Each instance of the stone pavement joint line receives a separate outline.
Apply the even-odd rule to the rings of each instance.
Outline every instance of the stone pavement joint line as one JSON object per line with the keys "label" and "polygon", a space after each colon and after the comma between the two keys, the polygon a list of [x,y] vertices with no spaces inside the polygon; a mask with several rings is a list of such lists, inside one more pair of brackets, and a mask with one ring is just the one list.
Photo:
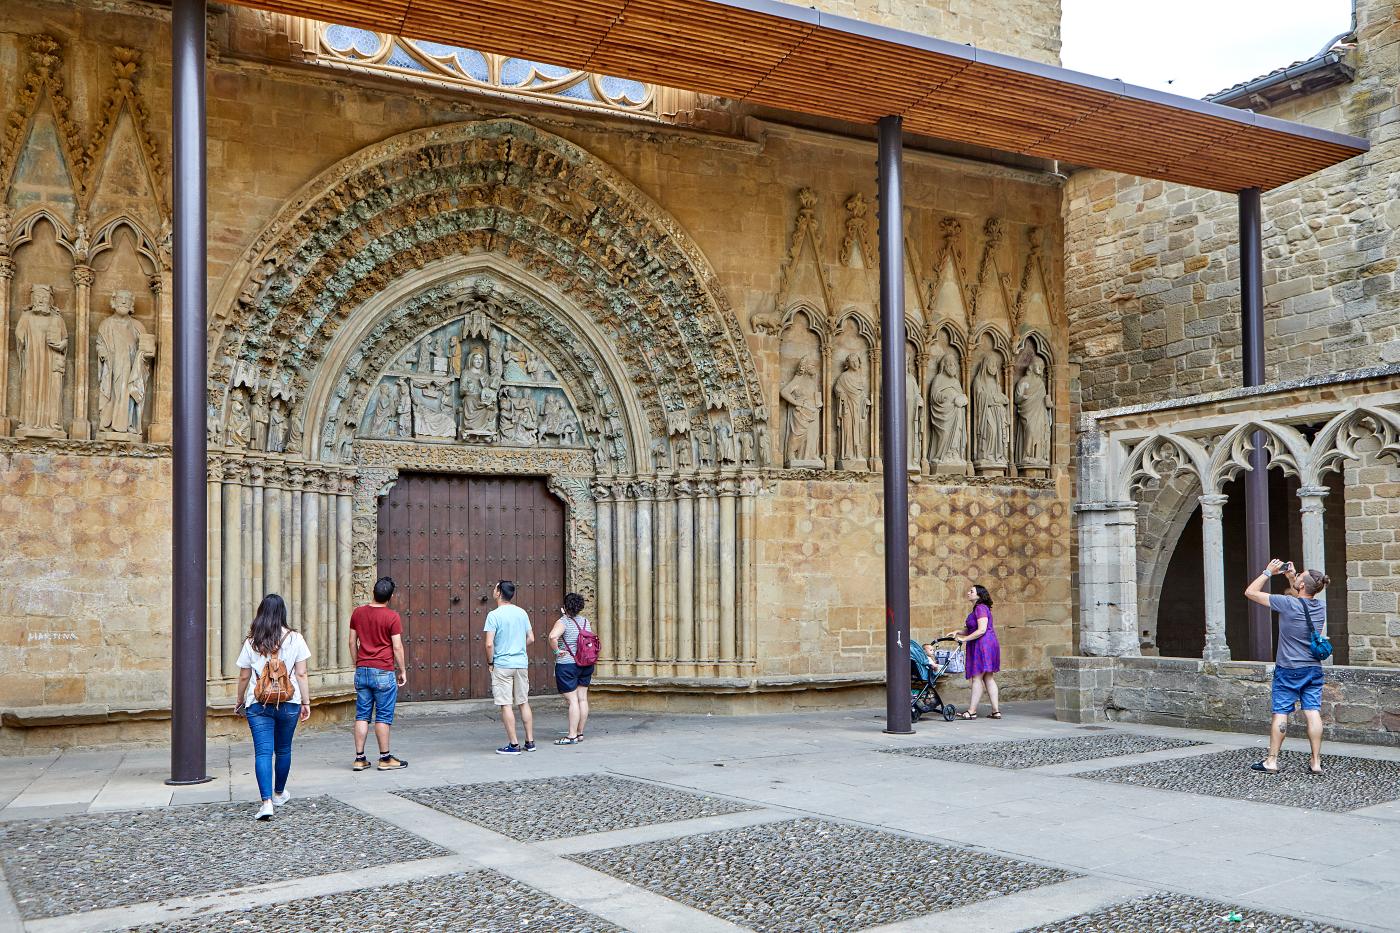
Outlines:
{"label": "stone pavement joint line", "polygon": [[1308,753],[1285,750],[1280,759],[1280,774],[1267,774],[1251,771],[1249,766],[1263,757],[1259,749],[1235,749],[1190,758],[1079,773],[1074,777],[1310,809],[1343,812],[1400,799],[1400,762],[1352,756],[1323,754],[1324,775],[1312,775],[1307,769]]}
{"label": "stone pavement joint line", "polygon": [[[455,817],[466,820],[520,840],[540,841],[748,811],[758,808],[729,800],[601,774],[587,774],[555,779],[495,782],[394,791],[396,795]],[[550,810],[542,813],[537,803],[542,799],[550,800]]]}
{"label": "stone pavement joint line", "polygon": [[1067,871],[823,820],[805,818],[571,855],[575,861],[761,933],[807,933],[858,930],[1076,878]]}
{"label": "stone pavement joint line", "polygon": [[1171,893],[1158,893],[1053,923],[1035,927],[1024,933],[1120,933],[1124,931],[1173,931],[1177,933],[1196,931],[1257,931],[1265,933],[1350,933],[1350,929],[1248,909],[1238,909],[1223,903]]}
{"label": "stone pavement joint line", "polygon": [[291,933],[399,933],[404,930],[563,931],[582,933],[621,933],[621,928],[544,893],[489,870],[478,870],[360,891],[313,897],[164,924],[129,928],[132,933]]}
{"label": "stone pavement joint line", "polygon": [[256,823],[247,804],[210,804],[6,823],[0,826],[0,860],[21,916],[29,920],[263,883],[270,879],[304,878],[352,869],[440,856],[450,853],[328,796],[291,800],[270,823]]}
{"label": "stone pavement joint line", "polygon": [[943,745],[930,745],[913,748],[887,749],[887,753],[1012,769],[1022,769],[1161,751],[1188,748],[1205,744],[1201,742],[1124,733]]}

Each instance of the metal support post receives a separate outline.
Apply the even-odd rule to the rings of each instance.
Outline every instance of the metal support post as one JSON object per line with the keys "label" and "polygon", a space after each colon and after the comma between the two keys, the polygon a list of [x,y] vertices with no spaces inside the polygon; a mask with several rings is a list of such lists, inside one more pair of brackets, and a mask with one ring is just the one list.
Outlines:
{"label": "metal support post", "polygon": [[205,122],[206,0],[174,0],[172,14],[173,187],[174,191],[173,242],[173,444],[171,776],[167,784],[195,784],[211,780],[206,771],[207,586],[206,493],[207,459],[206,416],[206,131]]}
{"label": "metal support post", "polygon": [[878,122],[878,201],[882,380],[880,413],[883,466],[886,624],[887,733],[911,734],[911,676],[909,603],[908,471],[906,410],[906,328],[905,324],[902,187],[902,118],[888,115]]}
{"label": "metal support post", "polygon": [[[1264,382],[1264,347],[1262,265],[1262,213],[1260,188],[1246,188],[1238,194],[1241,303],[1241,350],[1245,387],[1259,386]],[[1270,545],[1268,479],[1268,457],[1264,447],[1265,437],[1261,431],[1252,436],[1251,469],[1244,476],[1245,492],[1247,576],[1259,573],[1271,558]],[[1273,656],[1272,621],[1268,607],[1249,602],[1248,607],[1247,658],[1255,661],[1271,660]]]}

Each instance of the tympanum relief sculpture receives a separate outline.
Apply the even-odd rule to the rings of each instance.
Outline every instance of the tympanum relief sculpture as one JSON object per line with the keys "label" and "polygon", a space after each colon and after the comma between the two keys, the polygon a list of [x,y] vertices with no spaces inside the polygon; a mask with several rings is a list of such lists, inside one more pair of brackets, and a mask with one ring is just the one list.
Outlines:
{"label": "tympanum relief sculpture", "polygon": [[62,426],[63,390],[67,364],[68,334],[59,310],[53,306],[51,285],[34,285],[31,289],[31,303],[18,319],[16,330],[16,343],[20,364],[20,415],[18,432],[20,436],[58,438],[67,436]]}
{"label": "tympanum relief sculpture", "polygon": [[868,470],[866,443],[869,436],[869,418],[871,403],[868,381],[861,356],[852,352],[843,360],[841,373],[834,382],[833,393],[836,405],[836,417],[838,465],[842,470]]}
{"label": "tympanum relief sculpture", "polygon": [[808,356],[798,359],[794,373],[781,390],[780,397],[786,408],[784,428],[784,449],[786,465],[791,468],[822,468],[824,464],[821,458],[820,447],[822,396],[817,383],[815,361]]}
{"label": "tympanum relief sculpture", "polygon": [[1009,400],[1002,387],[1002,356],[994,347],[986,346],[974,364],[971,387],[973,438],[973,460],[978,472],[995,475],[1005,472],[1008,462],[1009,428]]}
{"label": "tympanum relief sculpture", "polygon": [[98,410],[99,439],[139,441],[141,437],[144,407],[148,392],[149,368],[155,356],[155,337],[133,318],[134,298],[130,291],[116,291],[111,298],[112,314],[99,326],[97,336],[98,378]]}
{"label": "tympanum relief sculpture", "polygon": [[1053,402],[1047,384],[1045,361],[1038,355],[1033,357],[1025,373],[1017,382],[1014,393],[1016,409],[1016,444],[1018,466],[1029,469],[1045,470],[1049,468],[1051,459],[1050,445],[1053,420]]}
{"label": "tympanum relief sculpture", "polygon": [[520,338],[507,332],[489,318],[489,306],[479,301],[470,304],[464,316],[423,336],[401,353],[370,394],[360,436],[379,439],[405,439],[519,447],[571,447],[581,444],[582,434],[578,419],[558,379],[545,360]]}

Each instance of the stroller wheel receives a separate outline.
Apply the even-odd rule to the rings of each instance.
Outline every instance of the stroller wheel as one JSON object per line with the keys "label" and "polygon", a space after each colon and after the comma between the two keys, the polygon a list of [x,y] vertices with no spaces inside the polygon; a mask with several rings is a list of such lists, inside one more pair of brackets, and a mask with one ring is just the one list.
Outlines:
{"label": "stroller wheel", "polygon": [[917,703],[912,705],[911,714],[911,722],[918,723],[923,715],[923,712]]}
{"label": "stroller wheel", "polygon": [[956,714],[956,708],[951,703],[942,708],[942,714],[945,721],[953,721]]}

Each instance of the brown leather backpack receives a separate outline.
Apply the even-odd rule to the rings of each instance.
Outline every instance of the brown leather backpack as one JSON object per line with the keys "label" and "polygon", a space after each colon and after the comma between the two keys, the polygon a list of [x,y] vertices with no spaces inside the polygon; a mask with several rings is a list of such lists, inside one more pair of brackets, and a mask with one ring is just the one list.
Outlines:
{"label": "brown leather backpack", "polygon": [[283,660],[279,657],[281,644],[268,658],[256,682],[254,689],[254,700],[264,705],[277,705],[292,700],[295,690],[291,674]]}

